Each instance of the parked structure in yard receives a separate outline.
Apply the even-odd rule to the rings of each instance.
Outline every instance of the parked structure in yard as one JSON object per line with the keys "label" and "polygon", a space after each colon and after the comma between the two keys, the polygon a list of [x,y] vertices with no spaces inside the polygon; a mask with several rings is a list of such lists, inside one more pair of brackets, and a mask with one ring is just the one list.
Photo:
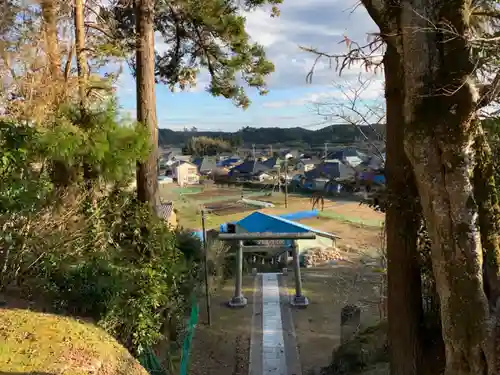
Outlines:
{"label": "parked structure in yard", "polygon": [[165,184],[169,184],[173,183],[173,178],[170,176],[158,176],[158,183],[161,185]]}
{"label": "parked structure in yard", "polygon": [[[299,253],[314,248],[336,248],[336,241],[339,237],[333,234],[321,231],[293,221],[280,217],[256,211],[236,223],[235,228],[236,233],[306,233],[311,232],[316,234],[316,239],[312,240],[307,239],[297,240],[297,244]],[[291,245],[291,242],[285,242],[285,246]]]}
{"label": "parked structure in yard", "polygon": [[191,163],[187,162],[181,162],[175,167],[175,171],[173,177],[177,179],[177,182],[179,186],[191,185],[195,184],[199,184],[200,178],[197,166]]}

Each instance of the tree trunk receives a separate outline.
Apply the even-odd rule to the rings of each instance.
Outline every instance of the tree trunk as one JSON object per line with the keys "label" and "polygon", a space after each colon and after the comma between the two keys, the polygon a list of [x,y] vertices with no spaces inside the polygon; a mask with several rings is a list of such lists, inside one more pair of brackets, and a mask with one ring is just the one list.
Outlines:
{"label": "tree trunk", "polygon": [[[74,17],[75,39],[76,62],[78,75],[79,103],[80,103],[80,126],[86,130],[90,127],[87,110],[87,89],[86,85],[87,69],[87,61],[85,51],[85,35],[84,12],[84,0],[74,0]],[[93,166],[86,162],[83,162],[83,175],[87,192],[92,195],[93,183],[97,176],[93,167]]]}
{"label": "tree trunk", "polygon": [[[52,0],[41,0],[41,5],[46,52],[48,59],[49,70],[53,84],[53,103],[49,103],[56,109],[61,100],[62,91],[64,90],[61,86],[62,82],[61,59],[58,41],[58,6],[56,1]],[[68,193],[67,189],[72,183],[76,177],[73,171],[63,161],[55,160],[52,166],[52,181],[59,190],[60,193],[64,192]],[[73,195],[69,194],[70,198]]]}
{"label": "tree trunk", "polygon": [[86,105],[86,86],[85,88],[86,69],[85,42],[84,12],[83,8],[84,6],[84,0],[74,0],[74,16],[75,38],[76,61],[77,65],[79,94],[80,104],[82,115],[85,111]]}
{"label": "tree trunk", "polygon": [[[422,320],[422,297],[420,269],[417,246],[417,235],[419,227],[420,205],[412,169],[405,153],[403,144],[404,130],[403,98],[401,85],[402,79],[402,60],[396,48],[392,43],[388,43],[384,58],[387,131],[386,153],[387,151],[386,172],[388,194],[386,210],[388,298],[388,332],[390,356],[391,375],[422,375],[422,348],[420,335]],[[392,42],[397,43],[399,38],[393,38]]]}
{"label": "tree trunk", "polygon": [[44,29],[46,48],[46,53],[47,53],[50,71],[52,78],[58,80],[61,75],[61,62],[59,50],[57,24],[58,12],[58,8],[55,0],[41,0],[41,4],[42,16],[44,24]]}
{"label": "tree trunk", "polygon": [[494,308],[500,295],[500,259],[499,228],[500,210],[495,182],[494,167],[491,151],[485,135],[482,128],[479,126],[474,147],[476,158],[476,164],[474,170],[474,197],[478,205],[478,217],[484,260],[484,275],[485,291],[490,303],[490,307]]}
{"label": "tree trunk", "polygon": [[157,173],[157,149],[158,139],[155,90],[155,73],[154,32],[153,28],[154,16],[154,0],[136,0],[137,37],[136,56],[136,76],[137,98],[137,120],[150,131],[151,152],[147,159],[138,163],[137,168],[137,195],[140,202],[146,203],[152,208],[157,202],[157,192],[158,188]]}
{"label": "tree trunk", "polygon": [[[471,179],[473,166],[474,114],[478,96],[470,78],[474,69],[467,41],[468,21],[467,0],[438,0],[431,2],[404,0],[402,6],[401,30],[408,30],[402,34],[402,50],[405,66],[404,70],[405,112],[405,151],[414,169],[423,212],[432,245],[431,257],[441,311],[442,331],[446,355],[445,375],[494,375],[494,350],[491,344],[488,302],[483,289],[481,244],[477,227],[477,208],[474,200]],[[453,38],[440,30],[453,28]]]}

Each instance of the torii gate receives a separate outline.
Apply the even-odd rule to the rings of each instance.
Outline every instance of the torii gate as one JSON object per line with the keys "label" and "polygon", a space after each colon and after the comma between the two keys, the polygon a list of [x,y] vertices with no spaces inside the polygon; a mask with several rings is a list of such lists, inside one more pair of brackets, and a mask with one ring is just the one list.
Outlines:
{"label": "torii gate", "polygon": [[[242,292],[243,252],[251,252],[288,251],[292,250],[293,258],[293,267],[295,279],[295,294],[291,302],[292,306],[305,307],[309,304],[308,300],[302,293],[302,284],[300,268],[300,261],[296,241],[300,239],[316,239],[316,234],[311,232],[303,233],[223,233],[219,234],[218,239],[224,241],[239,241],[237,253],[235,288],[234,296],[228,303],[230,307],[246,307],[247,301]],[[292,240],[292,248],[284,247],[246,246],[242,245],[245,240]]]}

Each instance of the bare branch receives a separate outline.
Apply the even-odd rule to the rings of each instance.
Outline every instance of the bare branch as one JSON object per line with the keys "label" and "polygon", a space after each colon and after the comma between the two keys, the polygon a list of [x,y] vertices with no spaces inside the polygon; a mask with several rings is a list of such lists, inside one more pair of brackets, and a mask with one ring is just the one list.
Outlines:
{"label": "bare branch", "polygon": [[368,128],[385,144],[386,140],[384,135],[377,130],[374,125],[384,123],[385,119],[385,112],[383,104],[379,105],[365,102],[366,92],[373,84],[372,80],[366,79],[362,79],[360,74],[355,85],[344,86],[338,85],[337,89],[342,94],[342,98],[337,101],[333,101],[320,103],[316,103],[317,114],[323,117],[340,119],[344,123],[352,125],[370,145],[381,160],[385,161],[381,148],[366,134],[365,130]]}
{"label": "bare branch", "polygon": [[378,34],[372,34],[374,40],[362,46],[346,37],[338,44],[345,43],[348,50],[348,52],[344,54],[329,54],[310,47],[299,46],[304,51],[316,55],[316,58],[310,70],[306,76],[306,82],[311,84],[315,69],[318,63],[322,58],[326,58],[329,62],[331,68],[335,60],[335,71],[338,71],[340,76],[346,68],[350,68],[354,64],[358,63],[362,66],[364,66],[367,71],[371,69],[376,71],[382,64],[384,42]]}

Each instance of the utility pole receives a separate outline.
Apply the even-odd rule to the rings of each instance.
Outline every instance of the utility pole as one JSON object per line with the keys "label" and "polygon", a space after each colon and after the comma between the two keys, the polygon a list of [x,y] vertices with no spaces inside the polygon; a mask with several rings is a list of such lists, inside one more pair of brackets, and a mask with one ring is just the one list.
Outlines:
{"label": "utility pole", "polygon": [[324,157],[326,160],[328,153],[328,143],[324,143]]}
{"label": "utility pole", "polygon": [[270,157],[273,157],[273,147],[271,143],[270,148]]}
{"label": "utility pole", "polygon": [[211,308],[210,299],[209,282],[208,277],[209,279],[208,264],[208,250],[206,234],[206,226],[205,221],[206,217],[205,214],[205,210],[202,210],[202,229],[203,239],[204,261],[204,267],[205,285],[205,289],[206,305],[207,313],[208,325],[211,326]]}
{"label": "utility pole", "polygon": [[256,160],[256,155],[255,144],[252,144],[252,151],[253,159]]}
{"label": "utility pole", "polygon": [[285,162],[285,198],[285,208],[288,208],[288,181],[287,176],[288,178],[288,159],[286,159]]}

